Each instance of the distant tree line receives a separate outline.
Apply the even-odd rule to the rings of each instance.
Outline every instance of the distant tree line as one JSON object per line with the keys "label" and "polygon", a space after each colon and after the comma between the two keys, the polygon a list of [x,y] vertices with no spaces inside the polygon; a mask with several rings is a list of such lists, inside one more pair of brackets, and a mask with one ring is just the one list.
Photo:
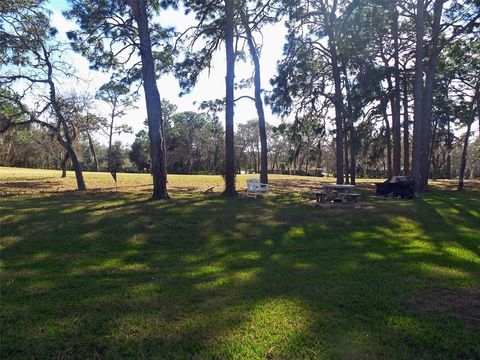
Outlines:
{"label": "distant tree line", "polygon": [[[224,157],[224,130],[219,120],[205,113],[185,112],[176,112],[176,107],[165,100],[166,110],[175,111],[166,117],[167,172],[171,173],[184,174],[221,174]],[[321,176],[327,174],[335,175],[336,166],[334,142],[332,136],[326,136],[324,127],[306,126],[307,121],[301,121],[302,129],[295,123],[284,122],[278,126],[265,125],[268,141],[268,173]],[[72,166],[62,147],[52,136],[51,132],[37,125],[31,125],[26,127],[9,129],[0,139],[0,165],[48,169],[71,170]],[[114,141],[109,153],[109,146],[89,137],[86,132],[82,132],[74,146],[82,168],[87,171],[150,172],[149,140],[147,130],[141,130],[135,135],[135,139],[131,146],[125,146],[119,141]],[[238,125],[235,138],[235,155],[236,173],[259,173],[261,165],[260,139],[257,118]],[[383,135],[379,132],[372,132],[371,145],[363,148],[358,156],[357,169],[357,177],[386,177],[388,172],[387,153]],[[434,178],[458,178],[460,171],[464,138],[460,136],[452,136],[452,151],[448,153],[446,147],[438,147],[435,152],[435,168]],[[480,178],[480,143],[478,136],[470,145],[470,155],[467,159],[465,178]],[[106,131],[97,130],[101,135]]]}

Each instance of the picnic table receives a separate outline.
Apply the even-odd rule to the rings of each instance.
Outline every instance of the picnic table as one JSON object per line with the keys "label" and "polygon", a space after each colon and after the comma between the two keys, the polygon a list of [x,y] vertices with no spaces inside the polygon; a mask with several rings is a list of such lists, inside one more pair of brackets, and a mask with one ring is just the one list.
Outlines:
{"label": "picnic table", "polygon": [[343,203],[354,201],[356,202],[361,194],[354,192],[356,186],[354,185],[335,184],[323,184],[320,189],[313,191],[316,196],[316,204],[327,201],[340,201]]}

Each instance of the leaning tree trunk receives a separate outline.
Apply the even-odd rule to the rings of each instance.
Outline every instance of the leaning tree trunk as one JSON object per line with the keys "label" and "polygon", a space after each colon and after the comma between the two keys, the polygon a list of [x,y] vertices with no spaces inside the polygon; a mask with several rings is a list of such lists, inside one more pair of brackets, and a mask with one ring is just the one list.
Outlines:
{"label": "leaning tree trunk", "polygon": [[64,138],[63,140],[59,132],[57,136],[59,142],[64,148],[68,154],[76,177],[77,185],[78,190],[86,190],[86,186],[84,181],[82,168],[75,151],[73,147],[73,142],[75,138],[75,132],[72,137],[72,135],[65,119],[60,111],[58,104],[56,101],[53,105],[60,123],[63,129],[63,134]]}
{"label": "leaning tree trunk", "polygon": [[245,30],[250,53],[254,66],[255,71],[254,76],[254,86],[255,104],[259,120],[259,129],[261,146],[260,147],[260,181],[263,183],[268,183],[268,150],[267,145],[266,124],[263,103],[261,96],[261,71],[258,51],[255,45],[247,17],[244,11],[242,9],[241,15],[243,26]]}
{"label": "leaning tree trunk", "polygon": [[56,89],[53,76],[53,66],[50,60],[50,55],[45,47],[42,47],[44,55],[44,60],[47,67],[47,82],[49,86],[49,98],[59,125],[62,129],[64,138],[63,140],[59,131],[57,134],[57,139],[59,142],[69,154],[73,169],[76,175],[77,189],[81,191],[86,190],[86,186],[84,181],[82,169],[73,146],[73,142],[75,138],[75,128],[70,129],[57,100]]}
{"label": "leaning tree trunk", "polygon": [[142,74],[146,103],[150,145],[151,171],[153,179],[153,189],[152,200],[165,199],[169,198],[167,190],[166,148],[164,138],[164,128],[160,96],[156,81],[156,76],[149,27],[146,0],[127,0],[130,6],[137,24],[140,47],[140,52],[142,64]]}
{"label": "leaning tree trunk", "polygon": [[[66,120],[61,112],[60,108],[55,99],[52,103],[57,117],[63,129],[63,133],[64,139],[62,139],[60,133],[58,135],[58,141],[64,148],[68,152],[72,167],[75,173],[77,184],[77,189],[81,191],[86,190],[86,186],[84,181],[82,168],[75,151],[73,147],[73,143],[75,138],[75,133],[72,135]],[[53,92],[52,98],[56,99],[54,90],[50,92]]]}
{"label": "leaning tree trunk", "polygon": [[235,186],[234,142],[234,72],[235,64],[234,41],[234,0],[225,0],[225,37],[226,59],[226,99],[225,116],[226,114],[225,131],[225,189],[223,194],[229,196],[233,196],[237,194]]}
{"label": "leaning tree trunk", "polygon": [[94,144],[89,131],[87,129],[87,136],[89,144],[90,151],[93,158],[94,166],[94,171],[98,172],[98,161],[96,153],[94,146]]}
{"label": "leaning tree trunk", "polygon": [[83,174],[80,163],[76,154],[72,147],[69,146],[69,150],[71,162],[76,175],[77,183],[78,190],[86,190],[86,187],[83,178]]}
{"label": "leaning tree trunk", "polygon": [[[83,172],[79,161],[75,151],[73,147],[73,140],[65,120],[62,114],[56,114],[60,117],[60,121],[64,131],[63,131],[65,139],[60,138],[62,137],[58,133],[58,141],[64,148],[68,154],[72,165],[72,167],[75,173],[77,184],[77,189],[81,191],[86,190],[86,187],[83,176]],[[58,104],[54,104],[54,108],[58,107]]]}

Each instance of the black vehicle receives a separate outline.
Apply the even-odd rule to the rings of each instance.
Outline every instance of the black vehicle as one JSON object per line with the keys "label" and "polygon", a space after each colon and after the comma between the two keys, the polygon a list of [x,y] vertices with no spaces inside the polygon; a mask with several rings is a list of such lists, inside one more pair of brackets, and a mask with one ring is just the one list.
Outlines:
{"label": "black vehicle", "polygon": [[382,183],[375,183],[376,187],[376,194],[382,196],[388,197],[412,198],[414,197],[414,182],[411,177],[403,176],[394,176]]}

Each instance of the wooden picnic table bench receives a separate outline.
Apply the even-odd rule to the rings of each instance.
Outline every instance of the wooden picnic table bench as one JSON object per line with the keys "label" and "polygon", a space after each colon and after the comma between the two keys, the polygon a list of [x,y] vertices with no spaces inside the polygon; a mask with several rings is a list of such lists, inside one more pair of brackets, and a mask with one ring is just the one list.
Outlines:
{"label": "wooden picnic table bench", "polygon": [[316,197],[316,203],[317,205],[328,200],[338,200],[344,203],[353,201],[357,202],[361,194],[352,192],[355,188],[355,185],[331,184],[323,184],[321,189],[316,190],[313,192]]}

